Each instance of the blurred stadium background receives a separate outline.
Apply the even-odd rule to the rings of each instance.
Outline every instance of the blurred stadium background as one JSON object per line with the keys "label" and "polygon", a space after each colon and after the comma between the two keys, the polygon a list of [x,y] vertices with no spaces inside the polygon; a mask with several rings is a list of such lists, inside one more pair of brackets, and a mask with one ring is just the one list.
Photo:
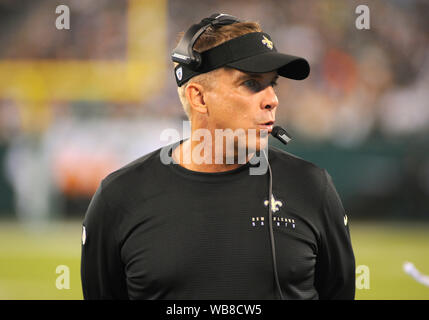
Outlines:
{"label": "blurred stadium background", "polygon": [[[178,99],[169,54],[175,45],[178,32],[214,12],[226,12],[248,20],[257,20],[272,37],[279,50],[308,58],[312,68],[310,78],[302,82],[279,81],[278,92],[280,103],[277,118],[279,124],[285,126],[295,139],[286,149],[327,169],[333,177],[348,214],[357,265],[367,265],[370,271],[370,288],[357,290],[357,299],[429,299],[429,289],[405,274],[402,269],[404,261],[411,261],[423,273],[429,274],[429,23],[427,17],[429,2],[421,0],[373,1],[369,2],[333,0],[243,1],[128,1],[100,0],[96,1],[0,0],[0,299],[81,299],[80,270],[80,225],[92,195],[102,178],[115,169],[167,143],[160,140],[161,130],[174,127],[181,132],[185,116]],[[364,3],[370,7],[370,30],[357,30],[355,7]],[[70,30],[57,30],[55,9],[60,3],[70,8]],[[55,285],[57,265],[67,265],[70,269],[70,289],[58,290]]]}

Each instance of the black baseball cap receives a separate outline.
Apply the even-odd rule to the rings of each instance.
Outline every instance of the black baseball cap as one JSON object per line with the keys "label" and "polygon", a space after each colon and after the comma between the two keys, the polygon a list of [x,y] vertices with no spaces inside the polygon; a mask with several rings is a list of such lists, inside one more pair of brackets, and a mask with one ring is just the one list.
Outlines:
{"label": "black baseball cap", "polygon": [[201,67],[197,70],[193,70],[185,64],[178,64],[175,68],[175,76],[177,84],[179,87],[193,77],[200,74],[205,73],[224,66],[230,67],[244,72],[255,73],[263,73],[277,71],[280,76],[295,80],[302,80],[308,77],[310,70],[309,63],[304,58],[278,52],[271,38],[267,33],[259,32],[252,32],[225,42],[215,47],[201,53],[202,62]]}

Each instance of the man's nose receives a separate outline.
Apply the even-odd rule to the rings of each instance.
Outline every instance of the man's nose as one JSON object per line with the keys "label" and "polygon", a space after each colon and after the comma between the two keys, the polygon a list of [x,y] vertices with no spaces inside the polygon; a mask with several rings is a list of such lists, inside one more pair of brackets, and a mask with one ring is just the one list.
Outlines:
{"label": "man's nose", "polygon": [[272,86],[268,86],[263,90],[264,96],[262,101],[261,102],[261,108],[266,109],[273,109],[277,107],[279,102],[278,103],[278,99],[273,87]]}

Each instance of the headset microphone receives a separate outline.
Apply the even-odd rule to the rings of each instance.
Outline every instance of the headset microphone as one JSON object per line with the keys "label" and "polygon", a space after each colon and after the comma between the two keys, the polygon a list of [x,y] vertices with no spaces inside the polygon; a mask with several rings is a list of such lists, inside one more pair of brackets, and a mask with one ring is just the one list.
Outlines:
{"label": "headset microphone", "polygon": [[292,139],[286,131],[286,130],[279,126],[275,126],[270,134],[279,140],[286,145],[286,144],[292,140]]}

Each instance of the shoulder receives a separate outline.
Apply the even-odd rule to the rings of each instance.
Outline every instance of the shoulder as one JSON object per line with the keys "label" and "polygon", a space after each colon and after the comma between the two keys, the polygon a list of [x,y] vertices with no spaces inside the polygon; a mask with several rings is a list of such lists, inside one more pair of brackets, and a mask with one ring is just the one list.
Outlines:
{"label": "shoulder", "polygon": [[154,160],[159,160],[159,155],[160,149],[151,152],[129,163],[115,171],[111,173],[103,179],[103,185],[107,186],[113,183],[118,182],[152,166],[154,164]]}
{"label": "shoulder", "polygon": [[297,170],[299,174],[304,174],[310,175],[321,178],[324,180],[326,179],[326,170],[309,161],[303,159],[297,156],[286,151],[270,145],[269,150],[269,159],[270,163],[273,162],[280,166],[284,166],[285,169],[293,170]]}
{"label": "shoulder", "polygon": [[129,163],[106,176],[101,182],[100,186],[106,198],[110,199],[118,197],[126,197],[126,194],[130,195],[135,189],[140,188],[147,184],[148,181],[153,181],[158,171],[163,169],[160,159],[160,152],[162,148],[159,148]]}
{"label": "shoulder", "polygon": [[275,147],[269,147],[269,159],[272,169],[281,180],[290,185],[293,185],[294,189],[298,190],[302,193],[310,194],[315,198],[322,199],[327,186],[329,175],[327,171],[313,163],[290,153]]}

